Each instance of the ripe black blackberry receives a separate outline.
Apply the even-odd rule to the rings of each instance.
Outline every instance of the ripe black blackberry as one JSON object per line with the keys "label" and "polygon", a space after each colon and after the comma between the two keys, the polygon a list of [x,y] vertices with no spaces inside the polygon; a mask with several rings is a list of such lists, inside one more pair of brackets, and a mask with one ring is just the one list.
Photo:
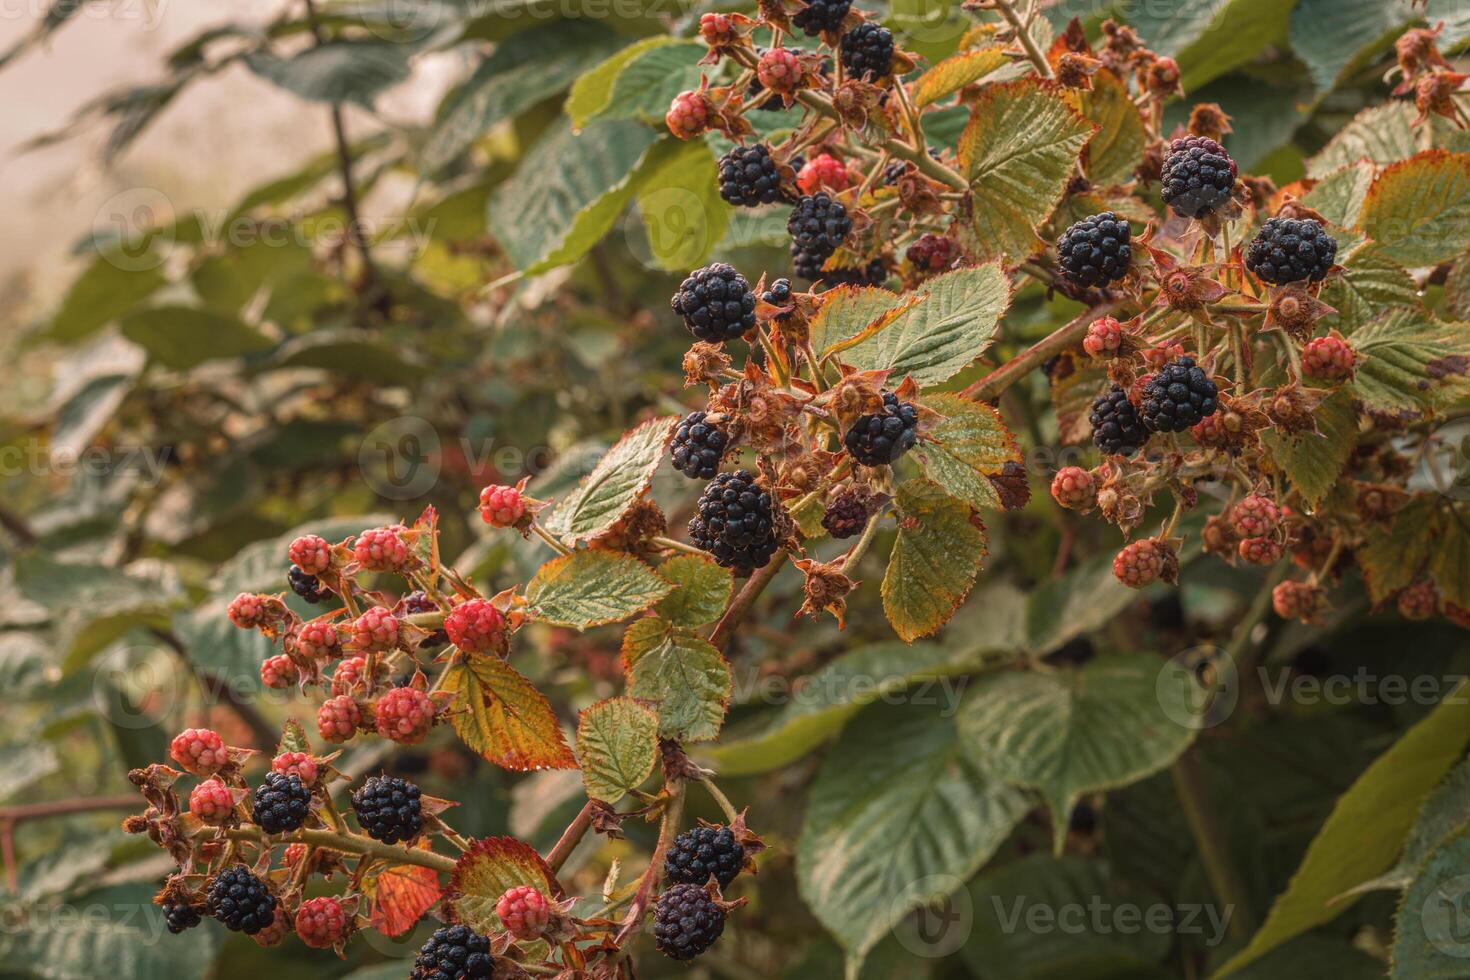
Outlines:
{"label": "ripe black blackberry", "polygon": [[276,834],[299,829],[310,811],[311,794],[298,775],[272,771],[265,776],[263,784],[256,792],[251,820],[267,834]]}
{"label": "ripe black blackberry", "polygon": [[1121,279],[1127,272],[1131,256],[1129,223],[1112,212],[1106,211],[1080,220],[1067,229],[1059,241],[1057,248],[1061,268],[1071,282],[1082,287],[1098,286]]}
{"label": "ripe black blackberry", "polygon": [[917,438],[917,412],[912,404],[899,402],[893,393],[884,393],[882,411],[861,416],[848,430],[844,437],[844,446],[856,461],[865,466],[880,466],[894,462],[914,446]]}
{"label": "ripe black blackberry", "polygon": [[1188,357],[1180,357],[1162,368],[1150,378],[1143,388],[1141,402],[1142,420],[1147,427],[1155,431],[1179,432],[1187,429],[1216,412],[1218,391],[1216,384]]}
{"label": "ripe black blackberry", "polygon": [[659,897],[655,911],[654,934],[658,950],[670,958],[681,961],[691,960],[710,948],[721,936],[725,922],[725,913],[701,886],[690,884],[679,884],[668,889]]}
{"label": "ripe black blackberry", "polygon": [[756,319],[754,313],[755,297],[746,278],[732,267],[723,263],[715,263],[692,273],[681,285],[671,300],[673,311],[681,316],[691,332],[699,340],[714,343],[734,340],[755,327]]}
{"label": "ripe black blackberry", "polygon": [[744,859],[744,850],[729,827],[708,827],[700,826],[680,834],[668,852],[665,863],[665,879],[667,883],[703,886],[713,874],[722,889],[728,887],[741,870]]}
{"label": "ripe black blackberry", "polygon": [[830,257],[831,253],[827,253],[803,250],[794,244],[790,247],[793,258],[793,274],[809,282],[815,282],[823,278],[823,266]]}
{"label": "ripe black blackberry", "polygon": [[167,927],[170,933],[177,935],[201,924],[204,911],[199,907],[166,902],[161,906]]}
{"label": "ripe black blackberry", "polygon": [[1264,282],[1275,285],[1306,281],[1316,282],[1324,279],[1335,261],[1338,244],[1315,219],[1275,218],[1268,220],[1247,248],[1245,255],[1245,266]]}
{"label": "ripe black blackberry", "polygon": [[720,159],[718,170],[719,193],[724,201],[737,206],[752,207],[776,202],[782,199],[779,168],[766,143],[758,143],[750,146],[735,146]]}
{"label": "ripe black blackberry", "polygon": [[697,411],[686,416],[675,432],[671,445],[672,463],[676,470],[693,479],[709,480],[715,476],[729,441],[727,433],[717,426],[707,421],[707,412]]}
{"label": "ripe black blackberry", "polygon": [[370,837],[384,843],[393,844],[414,839],[422,830],[421,792],[418,786],[397,777],[374,776],[369,778],[352,795],[352,804],[359,823]]}
{"label": "ripe black blackberry", "polygon": [[277,900],[265,883],[242,864],[230,866],[218,873],[210,887],[207,897],[206,910],[230,930],[252,935],[271,926],[276,919]]}
{"label": "ripe black blackberry", "polygon": [[758,486],[748,470],[721,473],[708,485],[698,501],[696,516],[689,521],[688,529],[692,543],[710,552],[720,566],[734,569],[738,574],[747,575],[769,562],[777,547],[774,531],[773,501],[769,493]]}
{"label": "ripe black blackberry", "polygon": [[330,590],[322,586],[316,577],[305,572],[298,566],[292,565],[288,572],[288,581],[293,592],[305,601],[311,604],[316,604],[330,594]]}
{"label": "ripe black blackberry", "polygon": [[1210,214],[1230,199],[1237,173],[1237,165],[1221,145],[1209,137],[1192,136],[1171,141],[1165,158],[1161,180],[1163,201],[1181,216],[1198,219]]}
{"label": "ripe black blackberry", "polygon": [[791,281],[786,278],[779,278],[772,283],[769,289],[762,293],[761,299],[765,302],[777,306],[785,306],[791,303],[792,294]]}
{"label": "ripe black blackberry", "polygon": [[423,590],[417,590],[405,596],[403,600],[403,612],[406,616],[440,611],[438,606]]}
{"label": "ripe black blackberry", "polygon": [[809,0],[808,5],[792,16],[792,23],[805,32],[808,37],[815,37],[823,31],[835,31],[841,26],[851,7],[851,0]]}
{"label": "ripe black blackberry", "polygon": [[1094,401],[1089,419],[1093,429],[1092,440],[1104,454],[1129,456],[1138,451],[1148,439],[1149,433],[1141,421],[1137,411],[1128,399],[1126,390],[1115,384]]}
{"label": "ripe black blackberry", "polygon": [[793,241],[793,254],[800,251],[814,257],[820,255],[823,263],[841,246],[851,230],[852,224],[844,206],[825,192],[803,196],[794,207],[786,228]]}
{"label": "ripe black blackberry", "polygon": [[463,924],[439,928],[421,948],[416,958],[410,980],[471,980],[477,978],[493,978],[495,964],[488,937],[478,933]]}
{"label": "ripe black blackberry", "polygon": [[837,268],[820,274],[821,280],[827,288],[844,285],[867,286],[879,286],[887,281],[889,274],[888,266],[882,258],[877,258],[860,268]]}
{"label": "ripe black blackberry", "polygon": [[865,499],[859,494],[850,491],[846,491],[836,496],[829,504],[822,518],[822,526],[836,539],[846,539],[858,534],[864,529],[870,516]]}
{"label": "ripe black blackberry", "polygon": [[875,23],[868,22],[859,25],[846,33],[841,39],[841,55],[843,66],[851,76],[861,79],[873,80],[885,77],[891,73],[894,53],[894,40],[891,31]]}

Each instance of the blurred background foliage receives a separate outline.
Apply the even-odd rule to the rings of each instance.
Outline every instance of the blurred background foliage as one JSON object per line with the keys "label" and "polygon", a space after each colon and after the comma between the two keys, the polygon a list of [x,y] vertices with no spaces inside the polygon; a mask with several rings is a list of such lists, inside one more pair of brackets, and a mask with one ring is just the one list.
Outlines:
{"label": "blurred background foliage", "polygon": [[[118,829],[119,809],[38,819],[18,808],[38,800],[119,805],[127,769],[163,757],[168,736],[185,725],[210,724],[235,744],[267,747],[266,733],[305,708],[259,686],[264,640],[228,626],[222,604],[239,590],[282,590],[284,544],[301,525],[337,537],[435,505],[443,516],[444,550],[461,571],[493,589],[525,582],[549,551],[485,533],[473,509],[479,487],[534,474],[537,497],[563,494],[622,431],[643,417],[697,407],[679,382],[687,337],[666,306],[681,274],[714,255],[755,277],[785,273],[784,212],[731,214],[712,187],[720,139],[677,145],[658,125],[671,96],[699,82],[697,15],[712,7],[610,0],[367,0],[281,6],[254,20],[219,19],[122,89],[97,92],[72,120],[35,136],[36,147],[76,140],[117,169],[186,91],[241,72],[298,100],[294,121],[323,152],[281,156],[227,209],[175,209],[167,186],[120,186],[72,249],[76,278],[43,312],[16,298],[1,340],[13,367],[2,421],[0,662],[7,678],[0,783],[7,877],[0,975],[60,977],[400,977],[421,936],[356,945],[346,962],[293,945],[270,951],[210,925],[171,942],[149,900],[165,859]],[[738,690],[723,743],[705,756],[731,775],[727,789],[772,846],[719,955],[690,970],[646,959],[647,976],[837,977],[843,954],[797,897],[795,854],[825,859],[823,839],[803,841],[803,794],[814,778],[840,800],[843,774],[877,761],[948,771],[943,730],[925,731],[919,749],[872,737],[903,730],[906,708],[872,702],[831,679],[961,678],[1023,654],[1065,667],[1106,651],[1167,655],[1230,637],[1261,581],[1253,570],[1191,563],[1178,594],[1116,590],[1102,556],[1116,546],[1103,526],[1072,524],[1041,492],[1060,459],[1037,455],[1031,507],[996,516],[982,589],[934,644],[895,645],[878,611],[876,566],[849,604],[848,628],[793,618],[801,579],[785,572],[731,650]],[[1355,117],[1364,141],[1407,127],[1413,107],[1388,100],[1392,40],[1408,25],[1443,23],[1446,51],[1470,41],[1470,7],[1455,0],[1154,0],[1047,7],[1039,33],[1116,16],[1181,65],[1185,95],[1169,111],[1180,122],[1197,101],[1218,101],[1235,120],[1226,142],[1244,170],[1288,183]],[[1177,904],[1209,900],[1209,887],[1167,771],[1108,795],[1086,797],[1054,859],[1046,807],[1036,807],[998,844],[998,858],[962,892],[977,924],[946,956],[890,935],[871,953],[863,977],[1199,977],[1241,940],[1211,948],[1205,935],[997,932],[991,904],[1012,895]],[[1428,707],[1412,703],[1270,704],[1250,685],[1229,736],[1199,739],[1198,766],[1257,920],[1281,890],[1337,799]],[[355,773],[387,767],[463,803],[457,824],[474,834],[513,833],[545,849],[582,803],[576,773],[506,774],[446,740],[418,750],[353,749],[344,764]],[[1289,676],[1451,677],[1468,667],[1464,635],[1448,625],[1371,621],[1363,598],[1322,627],[1266,625],[1266,665]],[[1238,974],[1242,977],[1381,977],[1395,905],[1380,891]],[[534,630],[516,660],[567,711],[621,690],[615,633]],[[885,17],[906,47],[933,61],[952,51],[978,15],[946,1],[894,0]],[[0,55],[9,70],[39,57],[70,21],[123,9],[105,0],[57,0]],[[1076,315],[1075,305],[1032,291],[1019,295],[1002,327],[1001,358]],[[1011,391],[1002,407],[1031,450],[1058,443],[1044,377]],[[449,56],[455,73],[433,112],[407,122],[374,111],[383,98],[428,84],[419,71]],[[584,894],[595,894],[610,858],[647,854],[649,829],[628,823],[628,840],[582,849],[568,869]],[[679,528],[697,488],[662,472],[653,493]],[[937,144],[957,138],[964,109],[926,116]],[[615,55],[621,72],[573,83]],[[756,114],[771,133],[792,124],[787,113]],[[783,705],[802,678],[823,694]],[[928,835],[965,831],[931,819]]]}

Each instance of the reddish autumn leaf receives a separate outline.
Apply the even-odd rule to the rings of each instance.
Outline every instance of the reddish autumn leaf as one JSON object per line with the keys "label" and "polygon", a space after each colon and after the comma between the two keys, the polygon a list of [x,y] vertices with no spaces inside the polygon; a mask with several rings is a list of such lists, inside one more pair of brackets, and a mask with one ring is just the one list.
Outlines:
{"label": "reddish autumn leaf", "polygon": [[578,768],[552,707],[543,694],[527,679],[505,662],[493,657],[475,657],[456,664],[447,671],[440,689],[455,696],[451,717],[454,728],[464,742],[488,760],[505,768],[524,771],[552,768]]}
{"label": "reddish autumn leaf", "polygon": [[389,936],[399,936],[409,931],[440,898],[441,890],[437,873],[431,869],[416,865],[401,864],[389,866],[374,876],[365,888],[372,900],[370,919],[374,928]]}

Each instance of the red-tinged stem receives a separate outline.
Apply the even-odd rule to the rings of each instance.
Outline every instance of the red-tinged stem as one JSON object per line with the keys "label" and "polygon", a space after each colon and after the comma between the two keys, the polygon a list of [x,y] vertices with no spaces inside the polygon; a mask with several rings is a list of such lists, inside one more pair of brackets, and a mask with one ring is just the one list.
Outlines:
{"label": "red-tinged stem", "polygon": [[1117,302],[1109,302],[1090,309],[1000,366],[962,391],[961,396],[976,401],[988,401],[997,397],[1027,374],[1064,350],[1079,343],[1086,334],[1089,325],[1097,318],[1111,315],[1121,304]]}
{"label": "red-tinged stem", "polygon": [[777,556],[765,566],[755,572],[732,601],[710,635],[710,644],[721,650],[759,597],[785,564],[786,556],[784,552],[778,552]]}
{"label": "red-tinged stem", "polygon": [[546,862],[554,874],[559,871],[582,840],[590,828],[595,805],[590,799],[581,810],[546,857]]}
{"label": "red-tinged stem", "polygon": [[623,945],[629,936],[638,929],[647,910],[667,852],[678,832],[684,804],[685,781],[677,778],[669,784],[670,797],[662,818],[659,837],[648,867],[645,871],[636,894],[616,938],[618,945]]}

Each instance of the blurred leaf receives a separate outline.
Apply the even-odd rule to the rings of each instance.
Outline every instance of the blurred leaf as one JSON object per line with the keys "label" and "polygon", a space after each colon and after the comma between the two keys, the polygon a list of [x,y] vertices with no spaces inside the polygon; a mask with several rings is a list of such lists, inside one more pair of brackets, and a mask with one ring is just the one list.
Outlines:
{"label": "blurred leaf", "polygon": [[135,311],[121,320],[121,330],[124,336],[143,347],[157,361],[175,370],[186,370],[212,359],[238,357],[270,349],[274,345],[270,339],[236,318],[205,310],[181,306],[164,306]]}
{"label": "blurred leaf", "polygon": [[110,422],[127,397],[134,389],[137,380],[134,374],[102,376],[91,379],[55,412],[50,442],[51,452],[58,456],[79,453],[85,449],[98,432]]}
{"label": "blurred leaf", "polygon": [[1019,446],[996,410],[988,405],[969,401],[957,395],[940,394],[925,397],[925,406],[943,415],[915,451],[924,475],[942,487],[951,495],[976,508],[999,507],[1000,501],[988,475],[999,473],[1006,462],[1020,462]]}
{"label": "blurred leaf", "polygon": [[1412,105],[1401,101],[1393,101],[1361,110],[1348,125],[1336,133],[1324,148],[1308,161],[1308,176],[1322,177],[1341,167],[1363,160],[1382,166],[1403,160],[1428,147],[1428,129],[1417,129],[1412,125],[1416,114]]}
{"label": "blurred leaf", "polygon": [[1323,92],[1331,91],[1339,78],[1350,65],[1359,64],[1390,46],[1394,36],[1416,18],[1416,12],[1401,0],[1297,0],[1290,12],[1290,39],[1293,52],[1310,67],[1315,84]]}
{"label": "blurred leaf", "polygon": [[657,604],[657,613],[679,626],[693,628],[714,622],[723,614],[729,601],[733,586],[733,575],[731,571],[700,555],[680,554],[661,563],[656,570],[659,576],[676,587],[673,592]]}
{"label": "blurred leaf", "polygon": [[571,555],[561,556],[541,566],[525,590],[528,614],[536,621],[582,630],[623,620],[648,608],[671,592],[673,588],[648,566],[632,555],[602,550],[580,550]]}
{"label": "blurred leaf", "polygon": [[1148,47],[1160,54],[1172,57],[1180,64],[1182,88],[1188,92],[1252,60],[1268,46],[1286,38],[1292,3],[1279,0],[1159,0],[1153,3],[1129,7],[1126,13],[1129,24],[1136,29]]}
{"label": "blurred leaf", "polygon": [[650,776],[658,759],[658,716],[650,709],[627,697],[599,701],[580,712],[577,736],[577,750],[588,796],[608,804],[615,804]]}
{"label": "blurred leaf", "polygon": [[629,63],[654,48],[681,43],[677,38],[664,34],[658,34],[640,40],[622,49],[577,78],[568,96],[564,110],[578,130],[606,109],[612,99],[614,82]]}
{"label": "blurred leaf", "polygon": [[172,608],[181,597],[177,573],[168,565],[143,561],[125,570],[106,566],[56,561],[35,554],[19,559],[15,565],[15,583],[22,596],[47,608],[58,635],[58,650],[73,667],[137,625],[164,625]]}
{"label": "blurred leaf", "polygon": [[60,761],[51,745],[44,742],[31,742],[23,745],[10,745],[0,756],[0,799],[7,799],[59,770]]}
{"label": "blurred leaf", "polygon": [[1425,532],[1435,524],[1439,504],[1431,497],[1418,497],[1409,501],[1387,522],[1377,522],[1366,528],[1364,544],[1358,551],[1357,556],[1369,596],[1375,604],[1385,602],[1395,593],[1412,582],[1424,566],[1434,545],[1433,536]]}
{"label": "blurred leaf", "polygon": [[1470,857],[1470,835],[1462,831],[1429,854],[1402,897],[1396,918],[1390,977],[1394,980],[1457,980],[1465,975],[1466,943],[1463,921],[1467,861]]}
{"label": "blurred leaf", "polygon": [[271,368],[316,368],[384,383],[397,384],[420,377],[427,369],[402,357],[403,347],[387,340],[365,339],[363,331],[333,330],[316,330],[308,334],[283,343],[274,354],[270,363]]}
{"label": "blurred leaf", "polygon": [[1355,225],[1370,186],[1375,176],[1375,169],[1370,162],[1361,160],[1338,169],[1323,177],[1303,199],[1303,203],[1322,214],[1329,221],[1339,226],[1349,228]]}
{"label": "blurred leaf", "polygon": [[897,635],[909,642],[937,631],[954,613],[969,594],[986,552],[986,534],[970,522],[970,506],[954,499],[935,483],[917,478],[901,484],[896,491],[899,531],[882,584],[883,608]]}
{"label": "blurred leaf", "polygon": [[167,280],[156,267],[158,263],[146,255],[135,256],[119,253],[106,253],[98,256],[73,282],[50,326],[49,335],[58,342],[69,343],[82,339],[133,308],[165,284]]}
{"label": "blurred leaf", "polygon": [[1386,258],[1407,266],[1432,265],[1455,257],[1466,247],[1466,227],[1470,227],[1470,153],[1452,154],[1432,149],[1386,167],[1369,190],[1357,227],[1377,242]]}
{"label": "blurred leaf", "polygon": [[611,527],[648,488],[679,417],[671,416],[647,421],[626,433],[572,492],[564,497],[545,523],[551,532],[570,540],[582,540],[593,537]]}
{"label": "blurred leaf", "polygon": [[1460,762],[1424,802],[1406,839],[1402,853],[1392,868],[1382,874],[1351,889],[1347,894],[1354,895],[1371,890],[1387,889],[1402,890],[1413,882],[1418,872],[1438,846],[1464,831],[1470,824],[1470,762]]}
{"label": "blurred leaf", "polygon": [[637,200],[653,261],[657,268],[680,273],[701,266],[726,233],[732,208],[720,198],[717,164],[707,143],[700,141],[682,142],[669,136],[655,146],[639,170]]}
{"label": "blurred leaf", "polygon": [[251,71],[285,90],[308,100],[327,103],[354,103],[370,110],[377,96],[408,77],[410,73],[410,59],[418,49],[413,45],[388,40],[332,40],[303,50],[285,59],[265,51],[252,52],[243,59]]}
{"label": "blurred leaf", "polygon": [[708,741],[718,736],[732,692],[732,679],[729,665],[714,646],[693,631],[676,626],[657,615],[635,621],[626,631],[622,645],[622,665],[628,681],[628,696],[657,705],[660,736],[690,741]]}
{"label": "blurred leaf", "polygon": [[[710,51],[702,41],[661,37],[652,39],[667,43],[650,44],[646,41],[632,46],[630,58],[620,62],[623,52],[579,79],[568,101],[567,110],[578,130],[594,119],[635,119],[662,125],[662,120],[672,101],[680,92],[699,87],[701,74],[710,71],[709,66],[698,64]],[[601,91],[603,100],[599,104],[593,90],[594,85]]]}
{"label": "blurred leaf", "polygon": [[454,664],[447,669],[441,689],[457,696],[452,722],[455,730],[466,744],[490,762],[507,769],[526,771],[549,768],[577,768],[577,763],[566,743],[554,710],[543,694],[528,680],[507,663],[495,657],[475,657]]}

